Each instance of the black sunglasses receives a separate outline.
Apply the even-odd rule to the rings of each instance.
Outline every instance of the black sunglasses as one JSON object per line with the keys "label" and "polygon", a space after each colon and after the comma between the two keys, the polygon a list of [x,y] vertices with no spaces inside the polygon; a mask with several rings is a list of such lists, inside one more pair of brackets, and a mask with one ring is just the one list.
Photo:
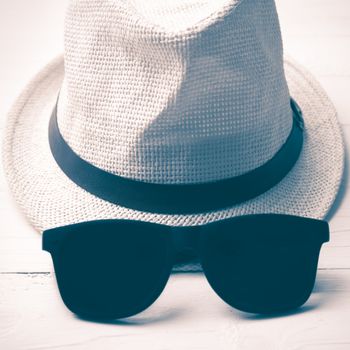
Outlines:
{"label": "black sunglasses", "polygon": [[58,285],[63,301],[71,311],[83,317],[99,319],[116,319],[135,315],[148,307],[158,298],[165,286],[169,277],[178,252],[187,247],[195,250],[202,265],[203,270],[211,286],[224,301],[233,307],[243,311],[255,313],[270,313],[283,312],[300,306],[306,302],[312,291],[315,280],[319,253],[322,244],[329,240],[329,230],[327,222],[319,220],[287,215],[271,214],[261,214],[236,217],[200,226],[179,227],[129,220],[101,220],[81,223],[45,230],[43,236],[43,249],[51,253],[53,260]]}

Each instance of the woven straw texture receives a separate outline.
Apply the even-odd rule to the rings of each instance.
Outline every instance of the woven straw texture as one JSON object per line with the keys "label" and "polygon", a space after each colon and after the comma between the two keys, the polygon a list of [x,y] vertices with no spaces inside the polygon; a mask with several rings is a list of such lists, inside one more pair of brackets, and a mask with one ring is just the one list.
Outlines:
{"label": "woven straw texture", "polygon": [[[312,76],[290,59],[282,61],[282,48],[277,16],[273,1],[222,1],[214,10],[208,2],[187,1],[191,6],[169,6],[176,1],[153,2],[148,10],[143,8],[141,1],[74,1],[68,11],[65,38],[65,59],[58,57],[37,74],[20,95],[9,114],[5,132],[3,152],[4,168],[13,194],[23,212],[38,231],[73,223],[98,219],[121,218],[148,221],[171,225],[198,225],[234,216],[258,213],[282,213],[323,219],[334,200],[343,174],[344,157],[343,142],[334,107],[322,89]],[[223,210],[193,215],[168,215],[136,211],[106,202],[83,190],[65,176],[53,159],[48,142],[48,121],[61,88],[58,121],[64,137],[78,154],[101,168],[123,176],[161,183],[195,183],[234,176],[256,167],[271,157],[286,139],[290,130],[289,93],[298,103],[303,111],[305,126],[305,138],[301,156],[292,170],[278,185],[256,198]],[[198,12],[201,2],[203,11]],[[87,30],[89,35],[81,36]]]}
{"label": "woven straw texture", "polygon": [[290,132],[292,120],[289,102],[289,94],[283,71],[282,45],[274,0],[218,1],[191,0],[113,1],[73,1],[67,12],[65,35],[65,75],[58,106],[58,122],[62,135],[75,152],[95,166],[124,177],[155,183],[194,183],[214,181],[240,175],[265,163],[278,151]]}

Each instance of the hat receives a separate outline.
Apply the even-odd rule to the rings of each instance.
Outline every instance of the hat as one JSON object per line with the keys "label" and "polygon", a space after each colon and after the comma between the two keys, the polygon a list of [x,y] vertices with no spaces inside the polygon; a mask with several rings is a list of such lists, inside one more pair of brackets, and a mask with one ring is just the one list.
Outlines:
{"label": "hat", "polygon": [[[4,140],[3,156],[5,171],[14,196],[31,223],[38,231],[79,222],[101,219],[131,219],[177,226],[199,225],[234,216],[262,213],[280,213],[323,219],[334,200],[342,177],[344,153],[343,143],[335,109],[323,90],[311,75],[291,59],[283,57],[282,40],[274,1],[242,0],[151,0],[97,0],[89,1],[77,0],[70,3],[65,20],[64,55],[53,60],[27,85],[9,113]],[[271,181],[289,159],[283,159],[271,166],[290,140],[296,123],[291,106],[291,98],[299,105],[304,119],[303,142],[300,155],[290,161],[290,170]],[[227,189],[233,181],[241,193],[236,197],[234,191]],[[256,171],[270,166],[270,170],[260,177]],[[255,192],[245,196],[255,184],[259,185]],[[76,160],[69,164],[70,155]]]}

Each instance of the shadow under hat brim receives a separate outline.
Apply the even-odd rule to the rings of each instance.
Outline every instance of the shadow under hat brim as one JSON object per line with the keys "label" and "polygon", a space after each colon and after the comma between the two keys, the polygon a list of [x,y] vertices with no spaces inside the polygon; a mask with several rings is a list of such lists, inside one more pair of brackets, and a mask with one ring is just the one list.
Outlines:
{"label": "shadow under hat brim", "polygon": [[304,145],[300,156],[294,167],[282,181],[268,191],[255,198],[240,204],[221,210],[204,213],[187,215],[171,215],[141,212],[116,205],[100,199],[84,190],[74,183],[61,171],[51,154],[48,139],[48,124],[64,75],[64,57],[60,56],[51,62],[35,76],[20,95],[9,113],[4,137],[3,154],[4,167],[11,190],[21,209],[30,222],[39,232],[51,228],[79,222],[100,219],[134,219],[177,226],[190,225],[199,225],[222,219],[241,215],[263,213],[280,213],[321,219],[325,217],[335,199],[342,177],[344,165],[344,146],[340,127],[337,118],[335,108],[324,91],[313,77],[291,59],[285,59],[285,72],[291,96],[296,100],[303,112],[305,126]]}

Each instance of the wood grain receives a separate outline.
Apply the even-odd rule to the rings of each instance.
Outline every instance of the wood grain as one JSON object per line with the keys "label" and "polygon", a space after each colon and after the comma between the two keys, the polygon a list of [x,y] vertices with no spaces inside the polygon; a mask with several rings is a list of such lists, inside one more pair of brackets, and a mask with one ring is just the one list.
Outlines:
{"label": "wood grain", "polygon": [[[95,323],[76,318],[64,306],[58,293],[49,255],[41,250],[41,237],[32,229],[19,211],[8,191],[2,169],[0,173],[0,350],[39,349],[165,349],[230,349],[249,350],[253,349],[310,350],[350,350],[350,223],[349,164],[347,159],[344,180],[335,204],[328,216],[331,230],[331,241],[322,248],[317,281],[314,292],[308,302],[296,312],[272,317],[261,317],[245,314],[230,308],[217,297],[201,274],[174,274],[160,298],[146,311],[125,321],[106,323]],[[336,105],[343,128],[348,155],[350,145],[350,4],[349,0],[277,0],[277,7],[280,15],[285,51],[309,69],[319,80]],[[19,91],[34,72],[62,50],[63,16],[67,0],[12,0],[0,2],[0,132],[4,127],[6,113]]]}
{"label": "wood grain", "polygon": [[95,323],[75,318],[63,305],[59,297],[52,274],[2,274],[0,281],[1,298],[0,309],[0,339],[3,349],[115,349],[117,345],[122,349],[148,348],[153,349],[285,349],[347,349],[350,344],[350,335],[345,328],[349,320],[350,308],[350,271],[339,269],[319,271],[317,283],[313,294],[308,303],[294,313],[279,315],[273,318],[266,318],[242,313],[227,306],[212,291],[203,276],[199,274],[174,274],[160,298],[146,311],[125,321],[106,323]]}

